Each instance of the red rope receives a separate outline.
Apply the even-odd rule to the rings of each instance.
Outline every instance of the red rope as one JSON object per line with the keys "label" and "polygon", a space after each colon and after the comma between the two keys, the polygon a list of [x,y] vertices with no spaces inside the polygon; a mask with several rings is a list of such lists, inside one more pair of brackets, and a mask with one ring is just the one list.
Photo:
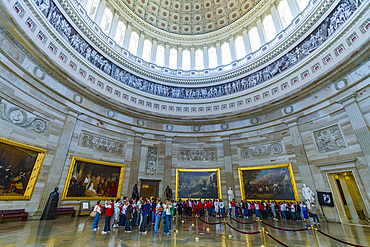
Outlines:
{"label": "red rope", "polygon": [[337,241],[342,243],[345,244],[352,246],[359,247],[366,247],[364,246],[358,245],[350,243],[344,241],[333,237],[317,229],[315,229],[316,231],[324,235],[325,236]]}
{"label": "red rope", "polygon": [[252,222],[242,222],[237,220],[230,216],[230,220],[231,219],[241,224],[252,224],[258,222],[256,220]]}
{"label": "red rope", "polygon": [[240,233],[245,234],[259,234],[260,232],[259,231],[253,232],[247,232],[241,231],[233,227],[228,223],[226,222],[227,225],[234,230]]}
{"label": "red rope", "polygon": [[272,234],[266,233],[267,237],[268,236],[281,245],[285,247],[289,247],[289,246],[283,243],[271,235]]}
{"label": "red rope", "polygon": [[309,230],[308,228],[300,229],[287,229],[279,228],[269,224],[262,221],[260,222],[268,226],[278,230],[287,231],[304,231]]}
{"label": "red rope", "polygon": [[222,219],[228,217],[226,216],[220,216],[208,215],[209,216],[217,218],[221,218]]}
{"label": "red rope", "polygon": [[215,225],[223,223],[222,221],[220,222],[216,222],[214,223],[205,221],[202,219],[198,217],[199,220],[207,224],[211,225]]}
{"label": "red rope", "polygon": [[181,218],[186,219],[192,219],[196,217],[190,217],[190,218],[182,216],[180,216]]}

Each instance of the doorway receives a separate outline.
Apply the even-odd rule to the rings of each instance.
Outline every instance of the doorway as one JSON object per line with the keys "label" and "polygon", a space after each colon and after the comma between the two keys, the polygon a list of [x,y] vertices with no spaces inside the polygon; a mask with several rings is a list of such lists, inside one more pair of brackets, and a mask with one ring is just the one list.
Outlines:
{"label": "doorway", "polygon": [[329,178],[331,185],[333,189],[333,195],[336,202],[337,206],[342,222],[353,223],[361,223],[366,220],[365,215],[368,215],[361,195],[355,178],[351,170],[346,172],[343,172],[330,174]]}
{"label": "doorway", "polygon": [[160,180],[141,180],[141,193],[140,193],[143,198],[148,198],[152,197],[157,198],[159,195],[159,186]]}

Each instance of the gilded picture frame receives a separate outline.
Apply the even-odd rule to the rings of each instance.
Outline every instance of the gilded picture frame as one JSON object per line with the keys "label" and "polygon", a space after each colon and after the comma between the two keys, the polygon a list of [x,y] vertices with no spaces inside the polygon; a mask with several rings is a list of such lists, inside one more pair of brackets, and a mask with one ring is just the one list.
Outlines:
{"label": "gilded picture frame", "polygon": [[[238,168],[239,180],[241,192],[242,200],[253,201],[270,200],[279,201],[294,202],[299,201],[299,197],[298,192],[295,181],[291,163],[288,163],[284,164],[272,165],[264,166],[248,167],[244,167]],[[276,169],[277,168],[287,168],[287,169],[289,173],[289,178],[294,199],[282,199],[266,198],[247,198],[246,195],[245,187],[246,187],[244,180],[243,171],[251,171],[255,170],[255,171]],[[287,178],[283,179],[287,181]]]}
{"label": "gilded picture frame", "polygon": [[[61,200],[68,201],[83,201],[100,200],[117,199],[121,197],[123,181],[124,177],[125,165],[116,163],[95,160],[73,156],[66,181]],[[92,196],[86,196],[86,189],[83,196],[76,196],[76,194],[72,194],[70,190],[72,188],[71,183],[73,183],[72,179],[75,179],[76,174],[75,174],[79,164],[84,164],[90,166],[89,172],[89,178],[92,181],[93,177],[92,170],[94,170],[94,166],[98,166],[97,168],[102,168],[99,166],[105,166],[106,174],[94,174],[96,178],[100,177],[101,181],[108,181],[109,178],[111,182],[116,182],[117,184],[116,196],[106,195],[102,196],[97,190],[95,190],[94,185],[97,185],[90,181],[91,186],[87,185],[91,188],[90,194],[93,194]],[[85,179],[81,176],[83,176],[85,172],[81,165],[77,176],[78,180]],[[92,191],[95,191],[96,195],[95,197],[94,193]],[[117,172],[118,170],[119,174]]]}
{"label": "gilded picture frame", "polygon": [[[21,172],[25,175],[22,179],[23,182],[21,192],[20,191],[18,184],[22,183],[17,174],[11,174],[11,181],[8,182],[10,186],[5,186],[9,188],[5,188],[3,184],[0,193],[0,201],[30,200],[32,196],[46,153],[46,150],[17,142],[6,139],[0,137],[0,152],[3,146],[7,148],[6,152],[11,152],[8,147],[16,149],[18,152],[25,153],[24,157],[28,156],[24,161],[20,161],[22,155],[18,153],[12,156],[16,156],[18,163],[23,162],[23,168],[28,170],[24,170]],[[13,164],[13,167],[6,166],[8,155],[9,157],[13,154],[6,154],[4,149],[2,153],[1,151],[0,173],[3,173],[3,171],[10,174],[4,175],[4,180],[5,182],[5,176],[9,177],[12,169],[16,169],[19,164]],[[31,157],[32,162],[29,161]],[[20,171],[18,168],[18,172]]]}
{"label": "gilded picture frame", "polygon": [[[208,199],[222,199],[221,187],[220,170],[221,169],[176,169],[176,200],[183,199],[181,200],[193,199],[191,200]],[[194,197],[188,196],[184,196],[180,195],[180,173],[185,173],[183,174],[190,173],[199,173],[199,175],[204,175],[206,176],[213,172],[214,173],[215,173],[217,180],[216,185],[217,183],[217,197],[215,198],[209,198],[198,196]]]}

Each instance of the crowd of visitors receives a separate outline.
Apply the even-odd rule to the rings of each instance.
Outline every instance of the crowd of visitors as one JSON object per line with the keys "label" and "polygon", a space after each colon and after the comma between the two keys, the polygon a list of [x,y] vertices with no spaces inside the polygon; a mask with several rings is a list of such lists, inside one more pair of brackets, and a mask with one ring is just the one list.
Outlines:
{"label": "crowd of visitors", "polygon": [[[148,198],[142,199],[141,197],[137,200],[124,197],[122,201],[121,199],[106,201],[104,206],[105,212],[105,225],[102,234],[107,234],[110,230],[111,225],[115,228],[124,227],[126,233],[131,233],[133,227],[138,227],[140,234],[147,234],[146,225],[151,222],[154,226],[154,232],[158,234],[161,221],[163,221],[164,226],[163,233],[169,236],[172,229],[172,220],[174,216],[197,216],[201,217],[206,216],[221,217],[225,217],[225,203],[221,200],[196,200],[176,201],[165,200],[163,203],[160,198],[152,199]],[[265,201],[248,201],[244,200],[239,202],[233,200],[228,203],[229,216],[237,218],[246,218],[266,220],[271,219],[276,221],[280,220],[293,221],[309,221],[309,211],[313,219],[313,224],[320,224],[317,215],[317,209],[313,203],[310,204],[310,211],[304,202],[297,202],[293,203],[287,202]],[[100,217],[103,212],[103,207],[99,200],[93,210],[96,213],[94,218],[93,231],[97,231],[99,229],[98,225]]]}

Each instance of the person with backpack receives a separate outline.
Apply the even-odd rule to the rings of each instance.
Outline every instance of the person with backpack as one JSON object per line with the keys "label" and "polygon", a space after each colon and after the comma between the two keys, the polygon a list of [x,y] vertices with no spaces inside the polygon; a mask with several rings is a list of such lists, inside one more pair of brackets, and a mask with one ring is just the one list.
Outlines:
{"label": "person with backpack", "polygon": [[162,211],[163,213],[163,208],[161,204],[161,199],[158,198],[155,210],[155,224],[154,231],[155,233],[159,233],[159,227]]}
{"label": "person with backpack", "polygon": [[107,201],[105,201],[105,206],[106,210],[105,213],[105,224],[104,231],[101,233],[104,235],[110,232],[111,217],[112,217],[114,210],[114,200],[112,199],[111,198],[109,206]]}
{"label": "person with backpack", "polygon": [[149,215],[150,202],[148,198],[146,198],[146,199],[141,206],[141,213],[142,219],[140,225],[140,229],[139,233],[146,234],[147,234],[146,228],[147,224],[147,219]]}
{"label": "person with backpack", "polygon": [[101,204],[100,206],[101,201],[99,200],[95,206],[93,210],[95,212],[96,212],[94,219],[93,227],[93,231],[97,231],[95,230],[99,229],[98,225],[100,218],[101,213],[102,215],[103,210]]}
{"label": "person with backpack", "polygon": [[163,209],[165,217],[165,224],[163,233],[167,235],[170,235],[169,230],[169,223],[171,216],[171,209],[173,205],[167,200],[166,199],[164,206],[163,204]]}

